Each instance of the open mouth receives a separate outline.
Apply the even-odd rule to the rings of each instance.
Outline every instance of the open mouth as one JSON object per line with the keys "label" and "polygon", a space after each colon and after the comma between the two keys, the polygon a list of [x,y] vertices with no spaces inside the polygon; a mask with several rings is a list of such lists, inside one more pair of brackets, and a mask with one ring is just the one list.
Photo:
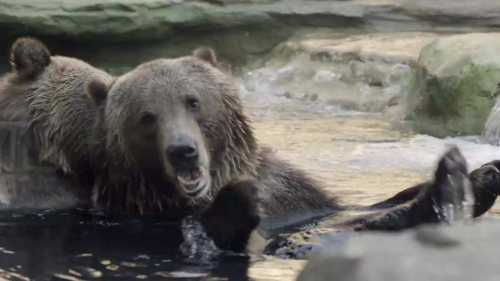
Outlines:
{"label": "open mouth", "polygon": [[179,185],[188,197],[200,197],[204,195],[210,184],[210,180],[207,169],[200,167],[195,168],[188,171],[179,171],[177,174],[177,180]]}

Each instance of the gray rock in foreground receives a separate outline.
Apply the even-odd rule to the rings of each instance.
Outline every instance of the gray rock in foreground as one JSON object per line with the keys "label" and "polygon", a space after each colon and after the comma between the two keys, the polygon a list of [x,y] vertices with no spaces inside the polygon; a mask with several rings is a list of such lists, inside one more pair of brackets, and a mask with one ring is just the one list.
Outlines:
{"label": "gray rock in foreground", "polygon": [[487,221],[468,225],[446,226],[435,227],[428,226],[400,233],[365,233],[354,236],[343,241],[327,242],[320,252],[312,256],[302,273],[297,278],[301,281],[334,280],[339,281],[345,280],[354,281],[362,280],[379,281],[411,281],[415,280],[466,281],[474,280],[489,281],[495,281],[500,280],[500,265],[499,260],[500,250],[500,221]]}

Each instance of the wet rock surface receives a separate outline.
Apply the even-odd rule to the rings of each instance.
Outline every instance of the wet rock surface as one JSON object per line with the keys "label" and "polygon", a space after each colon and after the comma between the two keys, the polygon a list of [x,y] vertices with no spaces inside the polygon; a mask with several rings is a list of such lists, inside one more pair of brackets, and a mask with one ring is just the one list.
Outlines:
{"label": "wet rock surface", "polygon": [[422,227],[417,229],[395,234],[387,233],[368,233],[346,236],[342,239],[330,240],[326,239],[323,243],[320,251],[312,257],[299,277],[299,281],[334,280],[347,280],[351,281],[362,280],[384,281],[401,280],[441,280],[445,281],[478,280],[494,281],[498,279],[500,271],[496,257],[498,254],[497,239],[500,232],[500,224],[497,220],[463,225],[432,227]]}
{"label": "wet rock surface", "polygon": [[404,9],[408,14],[421,18],[431,18],[436,22],[461,24],[462,23],[466,23],[470,26],[482,26],[500,27],[500,19],[499,15],[500,9],[500,3],[494,1],[484,0],[469,1],[465,0],[449,1],[444,1],[422,0],[417,1],[405,0],[403,5]]}
{"label": "wet rock surface", "polygon": [[[296,35],[273,49],[269,59],[265,60],[262,67],[245,70],[242,77],[246,90],[246,97],[262,100],[263,95],[281,98],[277,106],[289,107],[287,100],[293,100],[306,104],[322,104],[316,111],[334,113],[340,110],[349,110],[359,112],[383,113],[386,118],[396,123],[410,123],[416,132],[439,137],[462,135],[480,135],[491,112],[485,135],[490,143],[498,142],[499,105],[492,112],[499,93],[500,73],[500,33],[471,33],[456,35],[427,32],[411,32],[360,34],[348,35],[330,30]],[[274,104],[269,97],[269,106]]]}
{"label": "wet rock surface", "polygon": [[[447,33],[479,32],[492,30],[499,26],[499,5],[493,1],[484,0],[471,2],[446,0],[435,3],[431,1],[377,0],[328,1],[314,0],[161,0],[146,1],[142,0],[100,1],[53,0],[43,1],[16,0],[0,0],[0,28],[5,40],[0,43],[0,53],[5,54],[12,39],[24,35],[38,36],[49,43],[50,49],[68,55],[76,55],[93,63],[98,63],[115,73],[121,73],[145,60],[160,57],[184,55],[197,46],[208,45],[216,48],[221,56],[234,64],[244,64],[271,51],[276,45],[301,32],[311,33],[318,28],[326,28],[349,34],[381,32],[412,32],[417,31]],[[129,48],[121,48],[124,42]]]}
{"label": "wet rock surface", "polygon": [[386,33],[347,35],[332,31],[318,32],[298,35],[288,41],[277,46],[272,52],[271,59],[266,60],[263,67],[245,72],[243,78],[248,97],[261,97],[267,95],[276,96],[299,101],[303,103],[319,102],[333,110],[340,109],[367,112],[383,112],[404,118],[405,114],[397,106],[401,104],[401,98],[405,96],[421,49],[437,38],[446,36],[433,33],[417,32]]}
{"label": "wet rock surface", "polygon": [[495,103],[498,93],[498,85],[500,81],[500,33],[486,33],[474,34],[457,35],[439,39],[425,47],[420,54],[416,71],[415,79],[409,89],[408,102],[409,107],[408,112],[415,123],[416,129],[421,132],[441,137],[452,135],[476,135],[482,132],[488,115]]}
{"label": "wet rock surface", "polygon": [[9,29],[10,34],[33,32],[42,35],[66,36],[81,39],[104,35],[109,39],[130,39],[130,35],[135,36],[135,40],[163,38],[167,35],[174,33],[177,28],[192,29],[198,28],[207,29],[247,25],[283,24],[325,26],[336,26],[340,24],[353,23],[357,24],[376,23],[383,21],[396,21],[402,24],[429,28],[431,24],[440,24],[444,26],[452,24],[463,24],[487,27],[498,27],[500,23],[500,5],[492,1],[483,0],[471,2],[463,0],[457,1],[426,1],[382,0],[325,1],[283,0],[173,0],[153,1],[127,0],[102,2],[94,0],[90,1],[59,0],[40,1],[16,0],[1,0],[0,5],[0,23]]}

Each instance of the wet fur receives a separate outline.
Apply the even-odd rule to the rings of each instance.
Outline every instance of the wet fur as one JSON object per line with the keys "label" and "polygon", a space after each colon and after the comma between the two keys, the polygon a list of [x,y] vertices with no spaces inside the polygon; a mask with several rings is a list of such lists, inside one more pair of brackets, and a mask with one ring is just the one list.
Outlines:
{"label": "wet fur", "polygon": [[82,61],[72,58],[57,56],[51,56],[47,48],[40,42],[30,38],[21,38],[14,43],[11,50],[11,63],[14,70],[0,79],[0,121],[23,121],[29,123],[28,133],[32,135],[33,143],[32,150],[38,161],[54,165],[65,174],[82,175],[82,179],[89,178],[87,172],[91,169],[90,164],[95,143],[93,135],[97,112],[97,108],[86,93],[87,85],[90,81],[99,80],[105,83],[111,83],[112,77],[106,73],[93,67]]}
{"label": "wet fur", "polygon": [[[106,163],[105,171],[100,172],[94,189],[94,201],[99,205],[111,211],[129,213],[160,213],[177,218],[182,217],[196,210],[202,210],[212,202],[220,189],[242,177],[251,177],[256,179],[264,216],[269,217],[289,217],[310,212],[336,208],[335,201],[323,193],[318,184],[302,172],[275,157],[270,151],[258,146],[248,119],[244,113],[239,97],[238,87],[231,77],[215,67],[212,61],[207,62],[194,56],[168,60],[158,60],[144,64],[122,77],[118,78],[114,85],[120,86],[121,92],[111,92],[108,97],[104,119],[106,139],[106,159],[113,160]],[[160,81],[158,87],[175,87],[176,82],[191,83],[192,87],[216,100],[224,110],[200,122],[200,126],[210,152],[212,187],[207,196],[195,201],[184,198],[174,192],[174,183],[161,183],[167,186],[159,186],[155,179],[144,175],[125,146],[127,135],[123,135],[121,129],[129,116],[138,113],[125,110],[130,103],[137,104],[132,93],[134,85],[126,85],[132,81],[140,84],[145,78]]]}
{"label": "wet fur", "polygon": [[[258,146],[248,119],[245,115],[238,96],[239,88],[230,75],[219,69],[215,54],[209,49],[200,49],[192,56],[176,59],[187,74],[198,76],[198,89],[221,92],[217,96],[225,109],[222,115],[201,125],[211,156],[213,188],[205,198],[193,202],[157,185],[154,179],[146,178],[124,147],[123,137],[116,126],[100,126],[104,124],[115,124],[133,112],[123,112],[116,108],[106,108],[106,90],[113,84],[113,77],[77,59],[51,55],[47,48],[40,42],[30,38],[21,38],[14,43],[11,50],[11,62],[13,71],[0,78],[0,119],[4,121],[21,121],[30,123],[29,132],[34,140],[32,149],[37,160],[53,165],[66,175],[74,175],[86,184],[93,184],[93,203],[110,211],[129,214],[160,213],[177,218],[182,217],[210,204],[220,189],[229,183],[243,177],[256,178],[265,216],[287,216],[293,213],[336,207],[335,203],[317,188],[317,184],[303,173],[278,159],[268,151]],[[148,72],[146,79],[165,74],[160,60],[140,65],[135,72]],[[109,98],[134,102],[126,92]],[[126,81],[128,74],[119,79]]]}
{"label": "wet fur", "polygon": [[[62,178],[69,177],[84,188],[93,187],[92,203],[112,213],[135,214],[158,214],[178,220],[188,215],[198,215],[218,244],[239,250],[245,244],[250,232],[262,217],[272,225],[279,221],[289,224],[340,209],[335,199],[323,192],[321,186],[306,174],[278,158],[267,149],[258,145],[238,95],[239,88],[230,75],[220,70],[214,54],[203,50],[186,57],[156,60],[142,65],[115,80],[109,75],[79,60],[65,57],[51,56],[44,45],[31,39],[20,39],[13,46],[11,53],[13,71],[0,79],[0,118],[4,121],[23,121],[29,123],[28,133],[33,137],[32,149],[37,160],[48,163],[62,171]],[[208,101],[217,108],[208,118],[201,120],[199,124],[210,159],[211,188],[205,197],[190,199],[175,192],[175,183],[162,181],[150,175],[146,176],[126,145],[127,140],[134,137],[134,132],[123,133],[123,128],[137,112],[126,109],[128,105],[135,105],[142,86],[146,87],[150,81],[157,91],[187,88],[208,96]],[[393,204],[399,205],[373,220],[363,220],[362,229],[397,229],[435,220],[428,198],[431,191],[440,188],[439,181],[411,189],[373,207],[378,208]],[[498,185],[500,179],[497,164],[490,164],[470,174],[474,189],[481,203],[476,206],[476,216],[491,207],[499,192]],[[229,246],[225,244],[224,236],[235,237]],[[453,172],[448,166],[441,174]],[[213,227],[219,223],[227,229]],[[115,87],[122,90],[113,91]]]}

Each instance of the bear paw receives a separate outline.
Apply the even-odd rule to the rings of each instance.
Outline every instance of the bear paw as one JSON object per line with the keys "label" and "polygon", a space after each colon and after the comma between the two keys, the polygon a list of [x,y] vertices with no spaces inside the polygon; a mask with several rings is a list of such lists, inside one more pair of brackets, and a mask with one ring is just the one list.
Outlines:
{"label": "bear paw", "polygon": [[224,187],[218,194],[213,203],[206,212],[202,214],[201,221],[207,233],[214,241],[217,246],[222,249],[238,252],[244,252],[248,242],[252,233],[256,228],[260,221],[257,194],[257,188],[255,182],[251,180],[245,180],[233,183]]}

